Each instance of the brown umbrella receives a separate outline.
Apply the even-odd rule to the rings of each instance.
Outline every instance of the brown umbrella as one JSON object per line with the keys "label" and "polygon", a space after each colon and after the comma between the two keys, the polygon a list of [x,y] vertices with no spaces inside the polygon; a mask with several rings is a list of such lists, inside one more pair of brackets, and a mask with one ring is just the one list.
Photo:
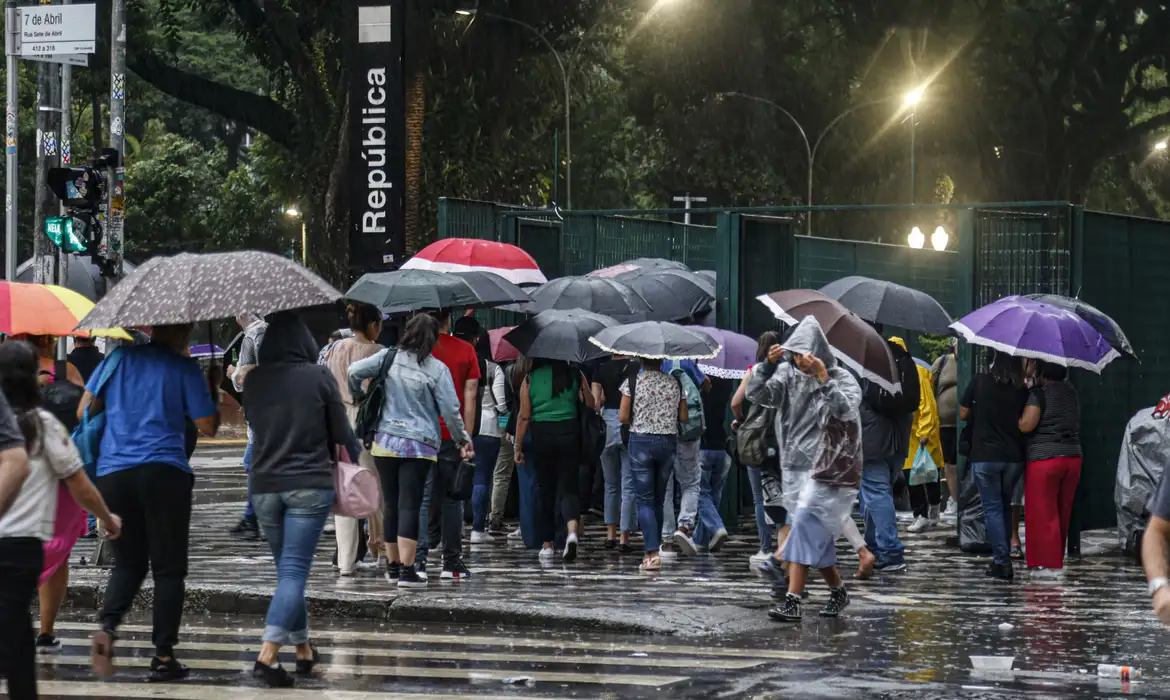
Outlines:
{"label": "brown umbrella", "polygon": [[814,317],[822,328],[836,358],[857,374],[892,393],[900,393],[899,372],[893,355],[885,339],[870,325],[836,301],[819,292],[811,290],[788,290],[759,296],[757,299],[770,309],[777,318],[790,325],[795,325],[808,316]]}

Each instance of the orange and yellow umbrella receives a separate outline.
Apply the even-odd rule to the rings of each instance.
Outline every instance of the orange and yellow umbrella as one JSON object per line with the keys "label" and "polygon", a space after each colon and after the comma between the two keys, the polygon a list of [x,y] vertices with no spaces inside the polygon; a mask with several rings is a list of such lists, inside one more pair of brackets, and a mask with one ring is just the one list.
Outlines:
{"label": "orange and yellow umbrella", "polygon": [[19,283],[0,281],[0,332],[9,335],[21,334],[84,337],[99,336],[131,340],[130,336],[122,329],[111,329],[88,331],[75,330],[80,320],[93,309],[94,303],[78,293],[60,286]]}

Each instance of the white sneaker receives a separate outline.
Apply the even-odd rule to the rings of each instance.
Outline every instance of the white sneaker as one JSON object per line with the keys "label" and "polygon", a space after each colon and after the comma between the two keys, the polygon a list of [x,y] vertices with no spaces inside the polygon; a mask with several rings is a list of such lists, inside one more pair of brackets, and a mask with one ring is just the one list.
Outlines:
{"label": "white sneaker", "polygon": [[680,529],[675,532],[673,541],[675,545],[680,551],[680,553],[689,556],[695,556],[697,552],[695,544],[691,537],[685,532]]}
{"label": "white sneaker", "polygon": [[749,567],[754,568],[767,561],[771,558],[771,553],[761,550],[751,556],[749,562]]}
{"label": "white sneaker", "polygon": [[720,550],[728,537],[728,533],[725,528],[721,528],[715,532],[708,544],[707,547],[710,552],[716,552]]}
{"label": "white sneaker", "polygon": [[907,531],[913,533],[918,533],[924,531],[930,526],[930,522],[926,517],[918,516],[913,523],[908,526]]}
{"label": "white sneaker", "polygon": [[930,506],[928,510],[928,514],[927,518],[931,527],[936,526],[940,520],[940,516],[939,507],[937,506]]}
{"label": "white sneaker", "polygon": [[473,530],[471,534],[471,544],[489,544],[496,541],[494,537],[485,531],[483,532]]}
{"label": "white sneaker", "polygon": [[551,560],[555,557],[555,553],[553,547],[542,547],[539,553],[538,558],[543,561],[544,560]]}
{"label": "white sneaker", "polygon": [[679,556],[679,552],[674,550],[660,549],[659,553],[659,557],[661,561],[670,561],[677,560]]}
{"label": "white sneaker", "polygon": [[948,499],[948,505],[941,515],[948,517],[957,517],[958,513],[957,505],[957,501],[954,499]]}
{"label": "white sneaker", "polygon": [[507,540],[523,540],[523,534],[521,528],[517,527],[516,529],[512,531],[507,534]]}

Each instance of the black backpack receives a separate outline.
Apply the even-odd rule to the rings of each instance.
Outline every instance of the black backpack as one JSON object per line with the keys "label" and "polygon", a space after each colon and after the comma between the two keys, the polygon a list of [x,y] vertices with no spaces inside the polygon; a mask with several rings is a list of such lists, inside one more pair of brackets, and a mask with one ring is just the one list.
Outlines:
{"label": "black backpack", "polygon": [[467,426],[470,434],[474,437],[479,436],[481,427],[483,407],[483,400],[487,386],[490,380],[487,374],[487,366],[484,358],[478,356],[477,361],[479,369],[480,377],[477,387],[475,412],[473,426]]}
{"label": "black backpack", "polygon": [[389,347],[380,365],[378,373],[370,382],[364,393],[360,396],[353,396],[354,400],[358,405],[358,410],[354,428],[355,434],[365,447],[369,448],[373,443],[381,417],[381,413],[386,401],[386,384],[387,376],[396,356],[397,350]]}

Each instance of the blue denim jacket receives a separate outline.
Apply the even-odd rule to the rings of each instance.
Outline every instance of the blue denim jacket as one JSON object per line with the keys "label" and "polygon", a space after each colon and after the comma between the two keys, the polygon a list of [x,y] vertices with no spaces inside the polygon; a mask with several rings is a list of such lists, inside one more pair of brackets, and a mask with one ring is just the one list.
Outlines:
{"label": "blue denim jacket", "polygon": [[[456,442],[470,439],[465,428],[453,379],[448,368],[436,358],[429,356],[420,364],[415,353],[399,350],[389,371],[386,386],[386,399],[377,431],[393,436],[416,440],[437,448],[441,445],[439,418],[443,418]],[[354,363],[348,368],[348,385],[351,395],[361,395],[362,382],[376,376],[387,351],[383,350],[368,358]]]}

